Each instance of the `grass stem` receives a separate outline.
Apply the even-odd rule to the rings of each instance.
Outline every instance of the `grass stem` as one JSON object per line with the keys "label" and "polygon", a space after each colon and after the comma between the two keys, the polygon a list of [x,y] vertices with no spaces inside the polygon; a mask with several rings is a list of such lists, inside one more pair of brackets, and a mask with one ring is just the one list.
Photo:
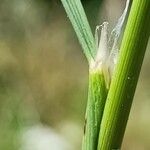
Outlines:
{"label": "grass stem", "polygon": [[122,42],[121,47],[118,63],[115,70],[110,88],[106,102],[100,130],[98,148],[98,150],[105,150],[120,149],[125,130],[130,110],[137,83],[143,60],[148,40],[150,33],[150,0],[133,0],[129,17]]}

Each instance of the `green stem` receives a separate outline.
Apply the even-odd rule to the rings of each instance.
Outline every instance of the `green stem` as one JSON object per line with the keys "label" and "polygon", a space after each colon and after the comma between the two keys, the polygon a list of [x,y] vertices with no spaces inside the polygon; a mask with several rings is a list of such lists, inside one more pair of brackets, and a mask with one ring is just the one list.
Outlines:
{"label": "green stem", "polygon": [[99,137],[98,150],[105,150],[120,149],[125,130],[130,110],[137,83],[140,71],[144,56],[149,36],[150,30],[150,0],[134,0],[132,5],[131,10],[125,31],[125,32],[121,46],[120,54],[119,58],[114,74],[106,102],[104,113],[101,124]]}
{"label": "green stem", "polygon": [[90,71],[89,76],[89,85],[88,100],[86,114],[85,123],[84,136],[83,141],[82,150],[95,150],[97,149],[98,139],[100,124],[102,116],[105,103],[107,92],[105,83],[103,73],[102,75],[101,71]]}

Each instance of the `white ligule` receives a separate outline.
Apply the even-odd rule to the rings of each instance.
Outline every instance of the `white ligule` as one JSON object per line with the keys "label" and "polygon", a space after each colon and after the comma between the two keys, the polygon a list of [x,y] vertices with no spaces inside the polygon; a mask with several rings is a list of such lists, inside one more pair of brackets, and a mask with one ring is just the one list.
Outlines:
{"label": "white ligule", "polygon": [[109,54],[108,47],[108,22],[104,22],[101,26],[101,33],[99,42],[98,47],[98,49],[96,57],[96,61],[97,61],[101,64],[105,63],[107,58],[108,58]]}
{"label": "white ligule", "polygon": [[[122,29],[126,18],[130,2],[130,0],[127,0],[125,9],[124,9],[123,13],[119,19],[116,25],[112,31],[109,37],[108,34],[108,22],[105,22],[101,25],[96,27],[95,37],[97,48],[97,54],[95,58],[96,59],[91,62],[91,68],[95,70],[95,68],[100,70],[102,71],[104,75],[107,88],[109,88],[110,81],[112,77],[113,71],[114,73],[114,68],[116,64],[118,59],[119,49],[119,41]],[[99,32],[101,28],[100,39],[99,38]]]}
{"label": "white ligule", "polygon": [[[94,60],[91,60],[90,67],[91,70],[94,71],[98,69],[98,70],[102,70],[103,67],[105,63],[108,58],[109,54],[108,47],[108,22],[105,22],[101,25],[96,27],[95,36],[97,50],[97,54]],[[100,40],[99,37],[99,32],[101,32],[100,35]]]}

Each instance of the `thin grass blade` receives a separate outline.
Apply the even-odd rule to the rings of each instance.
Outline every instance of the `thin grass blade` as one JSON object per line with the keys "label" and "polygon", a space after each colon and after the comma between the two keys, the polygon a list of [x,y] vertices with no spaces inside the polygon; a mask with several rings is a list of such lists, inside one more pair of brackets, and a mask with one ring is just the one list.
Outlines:
{"label": "thin grass blade", "polygon": [[80,43],[87,58],[90,63],[91,59],[95,59],[94,58],[96,54],[96,49],[94,37],[93,38],[92,32],[90,27],[84,10],[80,0],[61,0],[63,5],[70,20],[73,26],[78,38]]}

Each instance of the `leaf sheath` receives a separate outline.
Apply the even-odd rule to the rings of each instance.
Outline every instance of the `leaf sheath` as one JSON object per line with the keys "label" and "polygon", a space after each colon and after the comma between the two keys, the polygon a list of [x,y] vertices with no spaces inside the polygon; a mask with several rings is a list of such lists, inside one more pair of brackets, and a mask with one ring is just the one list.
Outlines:
{"label": "leaf sheath", "polygon": [[95,72],[90,72],[89,75],[89,85],[88,100],[86,113],[85,122],[85,130],[83,140],[82,150],[96,150],[97,148],[99,131],[101,120],[105,103],[106,98],[107,94],[107,91],[105,83],[103,74],[101,72],[97,71]]}

